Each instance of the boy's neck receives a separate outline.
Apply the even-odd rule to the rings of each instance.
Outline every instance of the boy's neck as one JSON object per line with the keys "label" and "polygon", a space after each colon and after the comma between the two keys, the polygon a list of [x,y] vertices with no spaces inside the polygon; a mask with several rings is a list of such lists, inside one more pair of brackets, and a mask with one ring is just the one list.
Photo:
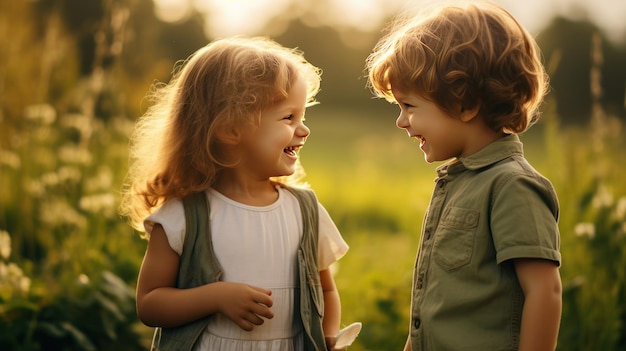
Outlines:
{"label": "boy's neck", "polygon": [[475,118],[474,120],[467,122],[469,127],[466,147],[463,153],[460,157],[469,157],[493,142],[507,135],[503,130],[497,131],[487,126],[481,118]]}

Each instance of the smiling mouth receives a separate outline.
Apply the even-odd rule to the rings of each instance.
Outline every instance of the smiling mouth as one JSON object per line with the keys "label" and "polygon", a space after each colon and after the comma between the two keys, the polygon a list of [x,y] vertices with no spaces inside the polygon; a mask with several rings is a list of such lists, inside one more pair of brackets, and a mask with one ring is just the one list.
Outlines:
{"label": "smiling mouth", "polygon": [[418,140],[420,144],[421,147],[426,141],[425,138],[421,135],[415,135],[414,138]]}
{"label": "smiling mouth", "polygon": [[302,145],[297,145],[299,146],[292,146],[286,147],[283,151],[283,152],[292,157],[297,157],[299,151],[302,147]]}

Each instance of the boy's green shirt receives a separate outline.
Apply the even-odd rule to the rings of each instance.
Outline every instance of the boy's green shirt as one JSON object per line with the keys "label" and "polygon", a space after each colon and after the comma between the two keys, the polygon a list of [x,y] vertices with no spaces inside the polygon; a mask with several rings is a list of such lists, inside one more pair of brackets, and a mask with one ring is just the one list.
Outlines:
{"label": "boy's green shirt", "polygon": [[557,196],[551,183],[531,166],[524,157],[522,145],[517,135],[508,135],[492,143],[469,157],[451,161],[437,168],[438,175],[429,207],[425,215],[413,280],[410,335],[413,351],[424,350],[504,351],[518,349],[521,318],[524,296],[511,260],[518,258],[533,258],[549,260],[560,266],[561,258],[559,251],[560,242],[558,226],[559,206]]}

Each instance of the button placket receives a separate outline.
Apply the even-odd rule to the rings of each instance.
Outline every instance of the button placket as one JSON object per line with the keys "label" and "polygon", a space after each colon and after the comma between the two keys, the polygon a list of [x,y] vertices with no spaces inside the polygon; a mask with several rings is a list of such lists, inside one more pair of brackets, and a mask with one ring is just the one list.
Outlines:
{"label": "button placket", "polygon": [[418,276],[416,287],[417,289],[421,289],[423,288],[424,276],[424,272],[420,272]]}
{"label": "button placket", "polygon": [[421,326],[421,320],[419,318],[415,318],[413,321],[413,326],[415,329],[419,329]]}

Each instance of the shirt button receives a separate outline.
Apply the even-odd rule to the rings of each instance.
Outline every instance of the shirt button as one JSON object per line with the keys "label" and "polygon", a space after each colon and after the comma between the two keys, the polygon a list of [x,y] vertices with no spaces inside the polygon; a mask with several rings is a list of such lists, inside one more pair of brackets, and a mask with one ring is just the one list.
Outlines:
{"label": "shirt button", "polygon": [[417,284],[417,288],[420,289],[423,287],[423,274],[420,274],[418,277]]}
{"label": "shirt button", "polygon": [[419,318],[415,318],[413,322],[413,325],[415,329],[419,329],[421,325],[421,320]]}
{"label": "shirt button", "polygon": [[429,228],[428,227],[425,231],[425,235],[427,240],[431,238],[432,232],[433,231]]}

